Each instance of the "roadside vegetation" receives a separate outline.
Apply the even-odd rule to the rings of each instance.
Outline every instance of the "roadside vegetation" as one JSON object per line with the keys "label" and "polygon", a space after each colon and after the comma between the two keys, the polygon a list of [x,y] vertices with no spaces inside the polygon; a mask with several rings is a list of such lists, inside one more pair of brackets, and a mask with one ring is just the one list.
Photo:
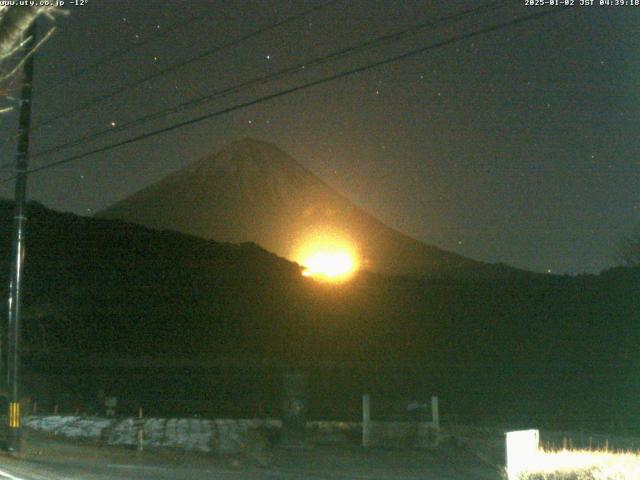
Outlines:
{"label": "roadside vegetation", "polygon": [[517,476],[517,480],[636,480],[640,478],[640,452],[614,452],[603,450],[598,451],[580,450],[562,450],[558,451],[540,450],[531,469],[522,472]]}

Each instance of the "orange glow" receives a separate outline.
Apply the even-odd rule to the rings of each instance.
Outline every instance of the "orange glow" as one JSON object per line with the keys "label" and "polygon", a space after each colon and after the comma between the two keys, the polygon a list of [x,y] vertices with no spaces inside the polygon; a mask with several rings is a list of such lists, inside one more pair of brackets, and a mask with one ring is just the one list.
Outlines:
{"label": "orange glow", "polygon": [[295,256],[296,261],[305,267],[302,275],[326,281],[337,282],[348,280],[358,269],[358,261],[355,249],[346,240],[334,235],[325,234],[323,235],[314,235],[301,246]]}
{"label": "orange glow", "polygon": [[354,263],[349,254],[343,251],[336,251],[332,252],[316,252],[304,261],[306,268],[303,272],[304,276],[322,276],[332,280],[344,277],[350,275],[354,269]]}

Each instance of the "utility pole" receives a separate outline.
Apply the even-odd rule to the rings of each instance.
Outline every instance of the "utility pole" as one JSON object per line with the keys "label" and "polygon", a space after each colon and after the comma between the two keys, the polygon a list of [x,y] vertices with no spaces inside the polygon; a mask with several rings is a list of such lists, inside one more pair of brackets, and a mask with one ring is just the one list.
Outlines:
{"label": "utility pole", "polygon": [[26,196],[29,138],[34,60],[33,49],[35,45],[36,29],[35,19],[25,33],[27,41],[24,47],[24,55],[28,56],[24,65],[21,95],[16,166],[15,201],[15,210],[13,222],[12,263],[8,305],[7,374],[9,401],[7,449],[11,452],[18,452],[20,448],[20,435],[21,431],[20,418],[19,387],[19,351],[20,327],[21,287],[23,272],[25,249]]}

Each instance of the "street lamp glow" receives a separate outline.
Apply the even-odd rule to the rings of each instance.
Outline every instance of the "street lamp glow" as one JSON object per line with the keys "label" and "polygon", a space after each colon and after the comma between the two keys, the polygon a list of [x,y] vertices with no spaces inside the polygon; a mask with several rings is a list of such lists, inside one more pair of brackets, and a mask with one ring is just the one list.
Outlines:
{"label": "street lamp glow", "polygon": [[358,256],[353,245],[342,236],[324,233],[316,233],[307,237],[301,242],[294,257],[298,263],[304,267],[302,275],[323,281],[338,282],[348,280],[359,268]]}
{"label": "street lamp glow", "polygon": [[333,281],[347,278],[354,272],[355,268],[354,260],[348,252],[344,251],[320,251],[310,255],[303,263],[306,268],[303,272],[303,276],[320,277]]}

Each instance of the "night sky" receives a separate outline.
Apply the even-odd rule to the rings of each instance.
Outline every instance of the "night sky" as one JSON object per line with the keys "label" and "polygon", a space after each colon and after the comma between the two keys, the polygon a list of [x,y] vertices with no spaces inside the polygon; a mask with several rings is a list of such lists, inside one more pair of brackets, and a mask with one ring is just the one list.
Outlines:
{"label": "night sky", "polygon": [[[29,176],[29,197],[55,209],[89,215],[237,139],[249,136],[275,143],[348,198],[390,226],[430,244],[480,260],[505,263],[539,272],[568,273],[596,272],[613,265],[617,240],[637,223],[640,212],[639,167],[640,95],[639,7],[592,7],[577,7],[438,48],[395,62],[261,103]],[[127,138],[493,25],[550,8],[525,6],[524,0],[504,2],[501,8],[454,23],[445,23],[404,39],[320,65],[312,65],[313,58],[487,3],[478,1],[339,0],[285,25],[239,43],[235,40],[327,2],[323,1],[88,0],[87,6],[69,6],[70,16],[57,19],[58,31],[38,53],[35,69],[34,125],[227,42],[236,44],[33,131],[32,154],[130,121],[298,63],[311,64],[286,78],[247,89],[60,152],[32,158],[33,168]],[[9,114],[1,118],[4,163],[14,159],[17,115]],[[12,196],[12,183],[0,186],[1,196]],[[85,68],[112,56],[97,68]],[[2,178],[10,176],[13,170],[4,168]],[[111,55],[132,46],[126,55]],[[42,30],[52,25],[43,17]]]}

